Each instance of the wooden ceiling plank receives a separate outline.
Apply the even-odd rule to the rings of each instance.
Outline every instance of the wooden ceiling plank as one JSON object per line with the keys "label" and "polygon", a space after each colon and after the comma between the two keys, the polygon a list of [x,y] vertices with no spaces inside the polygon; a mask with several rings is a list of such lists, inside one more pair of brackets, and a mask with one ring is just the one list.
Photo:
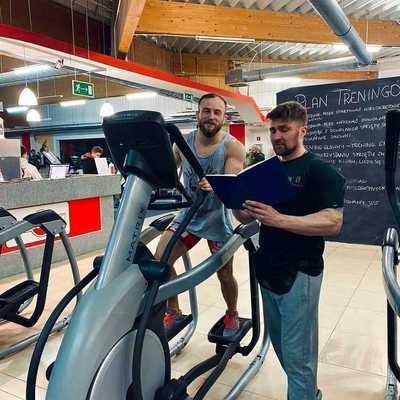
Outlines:
{"label": "wooden ceiling plank", "polygon": [[146,0],[121,0],[118,18],[116,22],[116,27],[117,41],[118,51],[123,54],[127,54],[132,43],[133,37],[145,6]]}
{"label": "wooden ceiling plank", "polygon": [[[192,36],[198,35],[232,37],[251,38],[258,40],[294,42],[324,44],[341,43],[339,39],[319,16],[251,9],[236,8],[210,5],[157,0],[148,0],[145,6],[136,31],[142,33],[185,35]],[[388,47],[395,46],[400,46],[400,25],[394,21],[364,20],[352,20],[353,24],[363,39],[368,38],[368,44],[377,44]]]}

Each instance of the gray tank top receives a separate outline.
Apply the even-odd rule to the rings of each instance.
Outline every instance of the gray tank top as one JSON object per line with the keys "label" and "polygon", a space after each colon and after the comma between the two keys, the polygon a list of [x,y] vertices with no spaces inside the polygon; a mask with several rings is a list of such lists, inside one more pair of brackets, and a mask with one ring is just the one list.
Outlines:
{"label": "gray tank top", "polygon": [[[233,231],[232,218],[232,212],[225,207],[214,193],[209,193],[202,205],[192,219],[186,230],[193,235],[206,239],[218,242],[224,242],[231,236]],[[208,156],[202,156],[197,153],[195,145],[195,138],[198,131],[192,131],[186,139],[189,146],[197,158],[206,174],[224,174],[225,156],[225,143],[235,139],[230,134],[226,133],[221,141],[217,146],[215,152]],[[198,179],[187,160],[183,158],[182,163],[182,171],[184,182],[184,187],[193,198],[198,187]],[[174,221],[182,222],[187,209],[179,211]]]}

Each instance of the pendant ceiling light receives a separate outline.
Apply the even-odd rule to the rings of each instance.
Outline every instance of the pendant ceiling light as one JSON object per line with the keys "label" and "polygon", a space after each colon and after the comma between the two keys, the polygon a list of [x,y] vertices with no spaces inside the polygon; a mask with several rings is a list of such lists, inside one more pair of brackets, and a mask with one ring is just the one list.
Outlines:
{"label": "pendant ceiling light", "polygon": [[114,114],[114,109],[112,105],[108,102],[105,102],[102,106],[99,113],[100,117],[106,117],[110,116]]}
{"label": "pendant ceiling light", "polygon": [[40,113],[36,110],[34,109],[30,109],[27,114],[26,119],[29,122],[39,122],[41,121],[41,117]]}
{"label": "pendant ceiling light", "polygon": [[27,87],[25,87],[22,91],[19,96],[18,103],[19,106],[34,106],[38,105],[37,97],[36,96],[32,90]]}
{"label": "pendant ceiling light", "polygon": [[[113,107],[112,104],[107,101],[105,101],[102,106],[99,113],[100,117],[101,118],[108,117],[114,114],[115,112]],[[108,88],[107,73],[107,69],[105,72],[105,94],[106,100],[108,97]]]}

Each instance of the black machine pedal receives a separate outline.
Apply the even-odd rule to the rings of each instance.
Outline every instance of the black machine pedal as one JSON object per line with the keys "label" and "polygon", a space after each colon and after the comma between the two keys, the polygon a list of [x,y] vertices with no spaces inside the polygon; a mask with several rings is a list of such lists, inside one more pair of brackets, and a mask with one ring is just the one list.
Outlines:
{"label": "black machine pedal", "polygon": [[174,326],[169,329],[166,329],[165,331],[168,342],[169,341],[177,335],[193,321],[193,318],[191,314],[187,315],[183,315],[179,317],[179,320],[174,322]]}
{"label": "black machine pedal", "polygon": [[0,295],[0,318],[6,319],[11,314],[17,314],[19,309],[24,303],[26,301],[32,298],[39,293],[39,283],[32,280],[27,280],[11,288],[5,292]]}
{"label": "black machine pedal", "polygon": [[209,342],[214,343],[220,345],[228,345],[234,342],[239,343],[252,327],[252,323],[251,319],[243,318],[239,318],[240,325],[238,331],[234,334],[230,336],[223,336],[224,324],[223,320],[224,316],[217,321],[211,329],[208,334],[208,338]]}

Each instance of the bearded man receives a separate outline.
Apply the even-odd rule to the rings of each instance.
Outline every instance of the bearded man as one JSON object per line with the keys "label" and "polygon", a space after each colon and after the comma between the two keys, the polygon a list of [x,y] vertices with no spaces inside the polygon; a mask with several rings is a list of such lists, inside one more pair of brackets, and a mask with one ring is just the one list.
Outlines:
{"label": "bearded man", "polygon": [[[199,99],[197,115],[198,129],[192,132],[186,137],[186,141],[198,160],[206,174],[237,174],[243,169],[245,158],[245,150],[243,145],[231,135],[223,130],[227,104],[224,98],[214,93],[208,93]],[[174,147],[174,151],[177,167],[182,167],[185,190],[194,198],[198,187],[209,193],[205,200],[194,216],[174,248],[168,261],[172,278],[177,275],[173,267],[174,262],[188,251],[202,239],[206,239],[211,253],[217,252],[231,236],[233,232],[232,218],[231,211],[227,209],[213,192],[211,187],[206,178],[198,180],[195,173],[187,161],[180,153],[178,149]],[[229,336],[235,333],[239,327],[239,322],[237,309],[238,291],[238,285],[233,273],[233,257],[217,273],[223,297],[226,303],[227,308],[224,318],[224,336]],[[181,210],[160,239],[155,255],[156,259],[160,259],[167,244],[179,225],[183,220],[187,210]],[[177,296],[168,300],[164,323],[165,329],[171,329],[182,317]]]}
{"label": "bearded man", "polygon": [[344,188],[345,178],[331,166],[306,149],[303,142],[307,131],[307,110],[297,102],[287,102],[277,106],[267,116],[270,120],[270,138],[275,152],[281,159],[290,181],[296,187],[296,195],[287,201],[274,206],[252,201],[245,201],[244,210],[234,210],[235,216],[244,224],[256,219],[261,223],[259,242],[260,247],[256,255],[256,275],[259,281],[263,300],[265,324],[268,328],[273,346],[288,380],[288,400],[318,400],[323,397],[317,385],[318,347],[318,309],[323,267],[324,237],[338,234],[341,229],[343,218]]}

